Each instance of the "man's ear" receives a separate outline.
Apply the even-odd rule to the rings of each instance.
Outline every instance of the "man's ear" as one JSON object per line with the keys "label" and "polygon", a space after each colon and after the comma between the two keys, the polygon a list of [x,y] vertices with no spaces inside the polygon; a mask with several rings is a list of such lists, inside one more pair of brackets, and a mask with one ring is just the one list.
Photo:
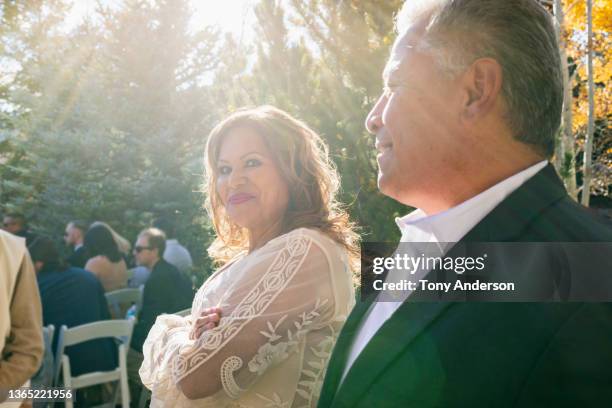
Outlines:
{"label": "man's ear", "polygon": [[495,106],[500,93],[503,80],[503,74],[501,66],[495,59],[489,58],[480,58],[473,62],[461,79],[464,95],[462,102],[463,104],[462,119],[471,122],[476,120],[488,114]]}

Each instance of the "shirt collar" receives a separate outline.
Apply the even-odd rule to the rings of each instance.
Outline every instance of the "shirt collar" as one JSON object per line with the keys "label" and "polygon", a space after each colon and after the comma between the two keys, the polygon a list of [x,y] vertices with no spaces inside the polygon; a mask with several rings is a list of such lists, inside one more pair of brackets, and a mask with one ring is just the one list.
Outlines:
{"label": "shirt collar", "polygon": [[510,194],[547,165],[547,161],[543,160],[529,167],[498,183],[486,190],[456,206],[442,212],[429,216],[421,209],[417,209],[405,216],[395,220],[402,234],[401,242],[457,242],[490,212]]}

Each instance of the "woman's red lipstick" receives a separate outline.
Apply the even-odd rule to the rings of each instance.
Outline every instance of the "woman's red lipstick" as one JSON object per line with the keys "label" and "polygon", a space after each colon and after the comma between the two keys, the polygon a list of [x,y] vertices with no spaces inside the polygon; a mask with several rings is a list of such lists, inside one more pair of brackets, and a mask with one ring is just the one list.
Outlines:
{"label": "woman's red lipstick", "polygon": [[252,195],[245,193],[238,193],[231,195],[228,200],[228,203],[231,204],[235,205],[243,203],[252,199],[256,197]]}

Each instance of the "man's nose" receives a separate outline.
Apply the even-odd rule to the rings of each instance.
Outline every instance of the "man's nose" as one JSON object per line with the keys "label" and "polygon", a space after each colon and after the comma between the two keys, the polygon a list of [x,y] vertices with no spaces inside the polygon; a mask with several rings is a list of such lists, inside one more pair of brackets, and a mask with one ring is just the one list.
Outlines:
{"label": "man's nose", "polygon": [[367,116],[365,123],[366,130],[371,134],[375,135],[383,126],[382,118],[382,114],[384,107],[384,96],[381,96]]}

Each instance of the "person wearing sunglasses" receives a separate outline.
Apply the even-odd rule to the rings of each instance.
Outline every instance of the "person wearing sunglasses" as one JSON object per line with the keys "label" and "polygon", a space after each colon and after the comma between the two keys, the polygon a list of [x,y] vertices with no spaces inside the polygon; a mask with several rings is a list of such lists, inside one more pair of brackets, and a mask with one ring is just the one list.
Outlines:
{"label": "person wearing sunglasses", "polygon": [[142,306],[137,316],[137,322],[134,328],[131,343],[131,347],[128,353],[128,376],[132,401],[138,401],[141,384],[138,371],[143,360],[142,347],[147,336],[157,317],[164,313],[174,313],[190,307],[193,296],[192,285],[188,278],[184,275],[174,266],[163,259],[163,255],[166,247],[166,237],[162,230],[155,228],[147,228],[140,233],[133,248],[133,254],[137,264],[146,268],[152,272],[144,285]]}

